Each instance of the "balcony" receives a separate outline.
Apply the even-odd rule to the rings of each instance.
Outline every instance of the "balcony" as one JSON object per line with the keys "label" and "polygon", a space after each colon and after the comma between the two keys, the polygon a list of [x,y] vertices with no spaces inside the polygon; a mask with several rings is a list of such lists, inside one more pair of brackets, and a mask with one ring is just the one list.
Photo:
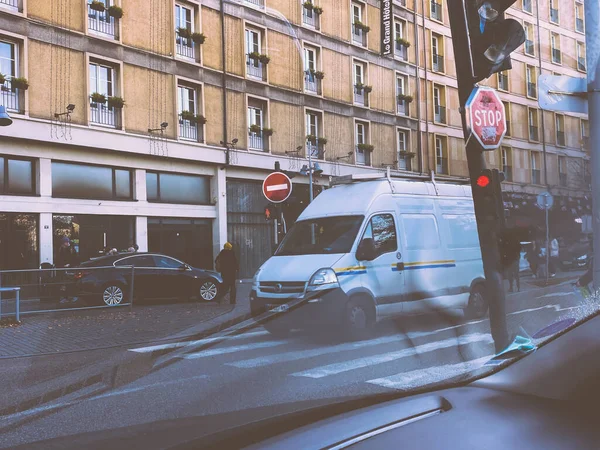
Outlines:
{"label": "balcony", "polygon": [[576,18],[576,31],[581,32],[579,33],[584,33],[584,20],[580,18]]}
{"label": "balcony", "polygon": [[538,131],[538,127],[536,126],[530,125],[529,128],[529,140],[534,141],[538,141],[539,139]]}
{"label": "balcony", "polygon": [[509,86],[508,75],[506,75],[506,74],[502,72],[498,74],[498,89],[502,90],[507,91],[509,90]]}
{"label": "balcony", "polygon": [[448,158],[444,157],[438,157],[440,156],[436,157],[436,173],[441,174],[448,174]]}
{"label": "balcony", "polygon": [[264,8],[264,0],[245,0],[245,4],[246,3],[252,6],[260,8]]}
{"label": "balcony", "polygon": [[371,164],[371,152],[368,150],[363,150],[359,149],[358,144],[355,148],[356,156],[356,164],[359,165],[363,165],[370,166]]}
{"label": "balcony", "polygon": [[578,57],[578,64],[577,64],[579,72],[580,71],[586,71],[586,61],[585,57]]}
{"label": "balcony", "polygon": [[19,1],[17,0],[0,0],[0,7],[4,7],[15,11],[19,11]]}
{"label": "balcony", "polygon": [[396,41],[395,43],[394,50],[394,55],[405,61],[408,59],[407,55],[408,51],[407,50],[407,46],[401,43]]}
{"label": "balcony", "polygon": [[513,179],[512,174],[512,167],[507,165],[503,165],[502,170],[504,174],[505,178],[505,180],[510,182]]}
{"label": "balcony", "polygon": [[530,0],[523,0],[523,5],[522,9],[527,12],[530,13],[532,13],[532,1]]}
{"label": "balcony", "polygon": [[109,16],[107,11],[102,11],[102,12],[91,9],[90,5],[88,3],[88,26],[89,30],[102,35],[110,37],[115,39],[118,37],[116,33],[117,28],[115,25],[115,19],[111,16]]}
{"label": "balcony", "polygon": [[401,153],[400,153],[398,157],[398,169],[401,170],[411,171],[412,169],[412,158]]}
{"label": "balcony", "polygon": [[179,135],[181,139],[197,142],[204,142],[203,130],[203,126],[194,121],[180,119],[179,120]]}
{"label": "balcony", "polygon": [[564,131],[557,131],[556,134],[556,144],[559,146],[566,146],[566,142],[565,133]]}
{"label": "balcony", "polygon": [[314,9],[308,9],[305,7],[303,7],[303,24],[310,27],[317,29],[319,28],[319,16],[312,10]]}
{"label": "balcony", "polygon": [[442,6],[441,4],[434,1],[431,1],[431,18],[438,21],[442,21]]}
{"label": "balcony", "polygon": [[559,13],[558,9],[550,8],[550,21],[556,24],[560,23],[559,22]]}
{"label": "balcony", "polygon": [[307,141],[306,143],[306,147],[307,155],[310,155],[312,159],[313,158],[321,160],[324,159],[324,145],[318,141],[318,138],[315,143],[314,143]]}
{"label": "balcony", "polygon": [[408,116],[409,114],[409,102],[406,100],[401,100],[397,99],[397,114],[401,115],[405,115]]}
{"label": "balcony", "polygon": [[120,128],[120,111],[113,107],[109,107],[105,104],[96,103],[90,102],[90,121],[92,124],[115,128]]}
{"label": "balcony", "polygon": [[321,80],[316,77],[314,73],[309,70],[305,71],[304,79],[305,91],[316,94],[321,95]]}
{"label": "balcony", "polygon": [[536,98],[537,96],[537,87],[536,83],[530,82],[528,82],[527,85],[527,96],[532,98]]}
{"label": "balcony", "polygon": [[251,56],[247,55],[247,74],[249,77],[264,81],[266,78],[266,72],[265,70],[266,66],[258,60],[250,57]]}
{"label": "balcony", "polygon": [[444,56],[440,55],[434,53],[432,56],[432,68],[434,72],[444,72]]}
{"label": "balcony", "polygon": [[560,49],[553,48],[552,51],[552,62],[561,64],[561,53]]}
{"label": "balcony", "polygon": [[195,45],[191,38],[183,38],[177,35],[176,40],[176,51],[177,55],[187,58],[195,60]]}
{"label": "balcony", "polygon": [[366,34],[363,29],[358,27],[354,24],[352,26],[352,42],[359,45],[364,46],[366,45]]}
{"label": "balcony", "polygon": [[269,150],[265,144],[266,138],[265,140],[263,136],[263,132],[255,132],[249,131],[248,138],[248,145],[249,149],[263,151]]}
{"label": "balcony", "polygon": [[19,89],[12,89],[10,86],[10,81],[6,80],[4,84],[0,86],[0,105],[5,106],[7,111],[16,113],[23,112],[24,101],[23,100],[23,92]]}
{"label": "balcony", "polygon": [[534,55],[534,43],[532,40],[526,39],[525,44],[525,53],[529,55]]}
{"label": "balcony", "polygon": [[434,105],[434,122],[445,123],[446,123],[446,109],[444,106],[438,105]]}
{"label": "balcony", "polygon": [[364,90],[363,88],[357,88],[355,85],[354,90],[354,103],[357,104],[364,106],[368,106],[367,99],[367,95]]}
{"label": "balcony", "polygon": [[559,183],[561,187],[567,187],[568,182],[567,181],[567,174],[565,173],[559,173]]}
{"label": "balcony", "polygon": [[532,169],[531,174],[531,180],[532,184],[540,185],[541,183],[541,173],[539,169]]}

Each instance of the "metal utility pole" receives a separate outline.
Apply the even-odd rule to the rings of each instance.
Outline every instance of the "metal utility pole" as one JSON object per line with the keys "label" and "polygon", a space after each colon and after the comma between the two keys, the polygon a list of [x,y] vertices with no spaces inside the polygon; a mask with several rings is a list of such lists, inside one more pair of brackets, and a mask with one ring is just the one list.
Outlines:
{"label": "metal utility pole", "polygon": [[600,55],[600,0],[586,0],[584,4],[585,19],[587,71],[589,124],[590,134],[591,173],[592,195],[592,224],[594,248],[593,253],[594,260],[593,271],[593,283],[594,289],[600,288],[600,172],[600,67],[599,63]]}
{"label": "metal utility pole", "polygon": [[312,147],[309,147],[308,152],[309,182],[309,205],[314,200],[313,195],[313,176],[312,155]]}

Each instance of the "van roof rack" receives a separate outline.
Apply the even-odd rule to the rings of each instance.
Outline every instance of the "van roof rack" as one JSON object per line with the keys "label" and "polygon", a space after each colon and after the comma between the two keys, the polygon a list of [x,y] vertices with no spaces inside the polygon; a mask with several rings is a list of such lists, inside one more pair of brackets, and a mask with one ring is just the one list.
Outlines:
{"label": "van roof rack", "polygon": [[355,182],[366,181],[383,180],[387,178],[387,175],[384,173],[379,173],[375,174],[352,174],[340,176],[331,177],[330,186],[349,184]]}
{"label": "van roof rack", "polygon": [[352,174],[340,176],[330,176],[330,187],[358,182],[382,180],[388,179],[390,181],[393,179],[405,181],[424,181],[457,184],[470,184],[469,178],[465,177],[460,178],[441,175],[435,175],[433,171],[428,175],[417,173],[393,173],[389,168],[384,172],[369,174]]}

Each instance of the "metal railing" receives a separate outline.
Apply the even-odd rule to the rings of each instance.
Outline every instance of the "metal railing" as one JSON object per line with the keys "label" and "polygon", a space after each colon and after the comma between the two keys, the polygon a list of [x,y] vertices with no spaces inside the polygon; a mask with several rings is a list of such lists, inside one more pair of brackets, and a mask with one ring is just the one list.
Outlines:
{"label": "metal railing", "polygon": [[20,287],[7,287],[5,288],[0,288],[0,319],[2,319],[2,292],[15,292],[15,318],[17,322],[20,322]]}
{"label": "metal railing", "polygon": [[512,173],[512,168],[511,166],[503,165],[502,170],[504,174],[506,182],[507,181],[512,181],[513,178]]}
{"label": "metal railing", "polygon": [[531,174],[532,184],[535,184],[540,185],[541,183],[541,171],[538,169],[532,169]]}
{"label": "metal railing", "polygon": [[180,118],[179,122],[179,126],[180,138],[197,142],[203,142],[203,129],[202,125],[192,121],[186,120]]}
{"label": "metal railing", "polygon": [[0,0],[0,6],[8,7],[8,8],[19,11],[19,0]]}
{"label": "metal railing", "polygon": [[6,109],[11,112],[21,112],[21,105],[23,105],[22,98],[22,93],[20,89],[12,89],[10,81],[6,80],[4,84],[0,86],[0,105],[5,106]]}
{"label": "metal railing", "polygon": [[559,13],[558,9],[550,8],[550,21],[554,23],[558,23],[559,21]]}
{"label": "metal railing", "polygon": [[444,72],[444,56],[440,55],[434,53],[432,56],[432,61],[433,71],[436,72]]}
{"label": "metal railing", "polygon": [[499,89],[501,89],[507,91],[509,90],[508,81],[508,77],[506,74],[500,73],[498,75],[498,85]]}
{"label": "metal railing", "polygon": [[248,138],[248,146],[250,149],[257,150],[266,151],[265,144],[265,140],[263,139],[263,135],[262,131],[257,133],[249,131]]}
{"label": "metal railing", "polygon": [[559,173],[559,183],[561,187],[566,187],[568,183],[567,182],[567,174],[565,173]]}
{"label": "metal railing", "polygon": [[580,18],[576,18],[576,31],[584,33],[584,20]]}
{"label": "metal railing", "polygon": [[441,4],[434,1],[431,1],[431,18],[440,21],[442,20],[442,6]]}
{"label": "metal railing", "polygon": [[582,71],[586,71],[586,58],[584,57],[578,57],[578,70]]}
{"label": "metal railing", "polygon": [[265,66],[259,61],[254,59],[247,55],[247,75],[253,78],[264,80],[265,78]]}
{"label": "metal railing", "polygon": [[306,91],[315,93],[320,94],[320,80],[316,78],[314,74],[307,70],[305,73],[304,79],[305,83],[305,89]]}
{"label": "metal railing", "polygon": [[177,35],[176,40],[176,49],[177,55],[192,59],[195,59],[196,52],[195,51],[195,45],[191,38],[183,38]]}
{"label": "metal railing", "polygon": [[409,115],[409,102],[406,100],[398,100],[397,98],[397,114],[405,115]]}
{"label": "metal railing", "polygon": [[401,43],[396,41],[394,49],[394,54],[399,57],[403,60],[407,60],[407,46]]}
{"label": "metal railing", "polygon": [[434,105],[434,121],[436,122],[445,123],[446,121],[446,109],[444,106],[438,105]]}
{"label": "metal railing", "polygon": [[529,55],[534,55],[534,43],[532,40],[526,39],[525,44],[525,53]]}
{"label": "metal railing", "polygon": [[561,50],[559,49],[553,48],[552,51],[552,58],[553,62],[557,63],[561,63]]}
{"label": "metal railing", "polygon": [[365,45],[365,34],[362,28],[358,28],[354,23],[352,26],[352,41],[363,46]]}
{"label": "metal railing", "polygon": [[533,141],[537,141],[539,140],[538,131],[538,127],[536,126],[530,125],[529,128],[529,139]]}
{"label": "metal railing", "polygon": [[[371,164],[371,158],[370,151],[366,150],[360,150],[357,144],[355,148],[356,156],[356,164],[370,166]],[[359,159],[358,155],[362,155],[363,160],[365,161],[359,161]]]}
{"label": "metal railing", "polygon": [[563,131],[557,131],[556,134],[556,141],[557,145],[561,146],[565,146],[566,144],[565,132]]}
{"label": "metal railing", "polygon": [[92,9],[88,3],[88,28],[93,31],[99,33],[116,38],[117,37],[115,23],[115,17],[109,16],[107,11],[97,11]]}
{"label": "metal railing", "polygon": [[436,160],[436,173],[441,174],[448,174],[448,158],[444,157],[440,158],[441,157],[437,157]]}
{"label": "metal railing", "polygon": [[360,89],[355,86],[354,89],[354,103],[361,104],[359,105],[367,106],[367,97],[364,91],[364,89],[360,88]]}
{"label": "metal railing", "polygon": [[245,0],[245,2],[254,6],[257,6],[261,8],[264,8],[264,0]]}
{"label": "metal railing", "polygon": [[90,105],[90,122],[95,124],[108,126],[113,127],[118,127],[119,123],[119,119],[120,113],[118,109],[113,107],[109,107],[105,104],[93,103],[93,101]]}
{"label": "metal railing", "polygon": [[536,83],[530,82],[528,82],[527,85],[527,94],[529,97],[536,98],[537,96],[537,87]]}
{"label": "metal railing", "polygon": [[399,155],[398,158],[398,169],[403,170],[411,171],[411,162],[412,158],[405,156]]}
{"label": "metal railing", "polygon": [[318,28],[318,16],[312,9],[308,9],[305,7],[303,7],[303,24],[314,28]]}
{"label": "metal railing", "polygon": [[315,143],[309,142],[306,143],[307,151],[311,156],[313,158],[320,159],[324,159],[324,149],[323,144],[318,141],[318,138]]}

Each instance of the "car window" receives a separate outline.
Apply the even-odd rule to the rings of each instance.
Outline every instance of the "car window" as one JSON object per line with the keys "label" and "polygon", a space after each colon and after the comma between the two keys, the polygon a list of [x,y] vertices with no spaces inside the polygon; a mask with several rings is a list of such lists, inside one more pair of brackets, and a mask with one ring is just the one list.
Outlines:
{"label": "car window", "polygon": [[385,253],[392,252],[397,250],[397,237],[395,224],[393,216],[390,214],[379,214],[371,218],[363,236],[363,238],[371,238],[373,239],[377,257]]}
{"label": "car window", "polygon": [[135,267],[154,267],[155,265],[154,259],[149,255],[140,255],[134,256],[124,258],[115,262],[115,266],[129,266],[133,265]]}
{"label": "car window", "polygon": [[177,268],[181,267],[182,263],[181,262],[169,257],[155,255],[154,258],[156,266],[156,267],[161,268]]}

